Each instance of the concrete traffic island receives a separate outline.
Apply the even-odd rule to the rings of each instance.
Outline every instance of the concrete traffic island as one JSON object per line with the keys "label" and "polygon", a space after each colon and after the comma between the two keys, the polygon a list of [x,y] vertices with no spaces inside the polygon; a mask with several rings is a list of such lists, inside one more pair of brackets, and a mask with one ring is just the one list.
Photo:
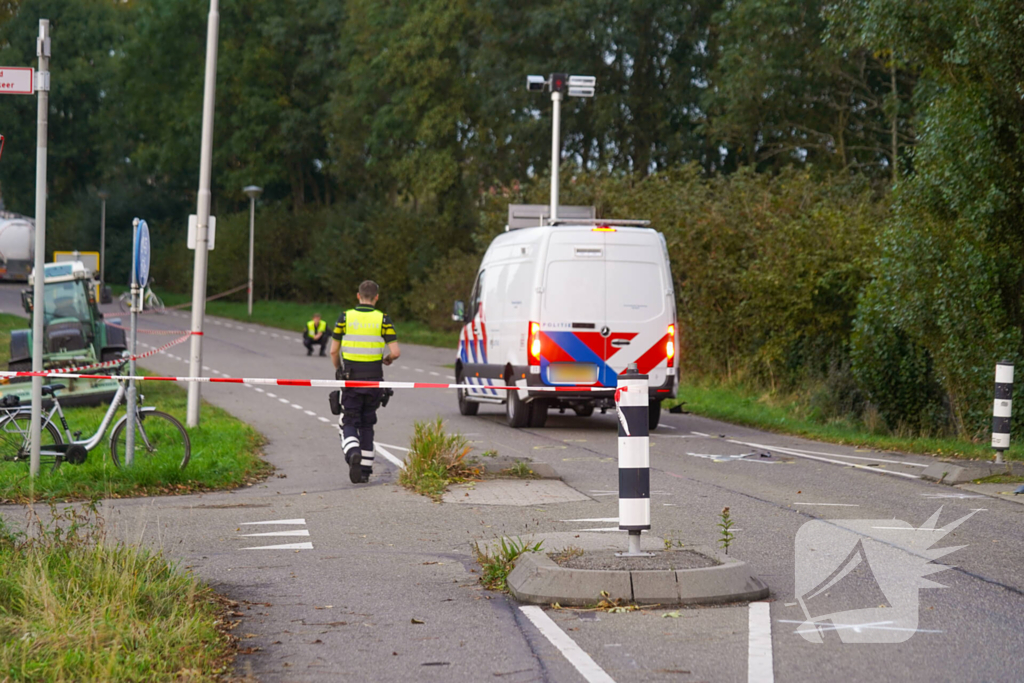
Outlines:
{"label": "concrete traffic island", "polygon": [[655,556],[640,558],[617,558],[613,551],[621,548],[621,541],[608,543],[609,539],[593,539],[597,543],[586,543],[590,539],[578,538],[589,548],[578,548],[581,552],[562,566],[549,555],[565,554],[567,544],[559,548],[559,539],[548,537],[543,551],[522,554],[506,582],[512,595],[522,602],[541,604],[557,603],[563,606],[586,606],[596,604],[607,592],[607,599],[639,604],[678,605],[699,605],[760,600],[769,596],[769,587],[752,573],[746,563],[708,548],[700,547],[666,550],[656,548],[665,544],[659,539],[645,535],[644,542]]}

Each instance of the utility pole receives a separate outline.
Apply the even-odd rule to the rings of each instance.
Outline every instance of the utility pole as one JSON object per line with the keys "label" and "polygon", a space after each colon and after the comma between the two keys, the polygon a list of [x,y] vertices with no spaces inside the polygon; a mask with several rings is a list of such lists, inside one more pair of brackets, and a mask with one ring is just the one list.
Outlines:
{"label": "utility pole", "polygon": [[[208,226],[210,218],[213,132],[218,48],[219,14],[218,0],[211,0],[208,23],[202,128],[202,140],[199,184],[197,206],[197,216],[192,311],[192,330],[190,354],[190,377],[200,377],[202,369],[202,334],[205,311],[208,253]],[[199,382],[189,382],[187,398],[187,426],[194,427],[199,425],[201,395]]]}
{"label": "utility pole", "polygon": [[[37,159],[35,217],[35,238],[32,337],[32,372],[37,373],[43,372],[43,344],[44,326],[46,201],[47,157],[49,66],[51,50],[49,19],[40,19],[37,45],[38,67],[36,86],[38,98],[37,121]],[[40,457],[43,377],[34,374],[32,381],[30,437],[31,441],[30,460],[30,476],[37,477],[40,470]]]}
{"label": "utility pole", "polygon": [[250,223],[249,246],[248,277],[248,315],[251,319],[253,308],[253,284],[254,262],[254,222],[255,200],[262,193],[262,188],[254,185],[243,187],[243,191],[250,199]]}
{"label": "utility pole", "polygon": [[101,201],[101,234],[100,257],[100,277],[101,287],[105,286],[105,243],[106,202],[110,195],[109,191],[105,190],[100,190],[97,194]]}

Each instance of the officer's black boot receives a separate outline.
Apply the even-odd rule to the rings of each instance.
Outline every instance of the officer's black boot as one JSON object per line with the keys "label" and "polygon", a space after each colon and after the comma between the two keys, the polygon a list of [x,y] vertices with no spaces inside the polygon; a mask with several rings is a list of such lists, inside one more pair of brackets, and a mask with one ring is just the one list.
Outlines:
{"label": "officer's black boot", "polygon": [[372,466],[374,455],[373,449],[368,451],[364,450],[361,453],[361,483],[367,483],[372,472]]}
{"label": "officer's black boot", "polygon": [[350,482],[354,483],[361,483],[364,481],[363,477],[361,461],[361,454],[360,449],[356,448],[346,452],[346,458],[349,463]]}

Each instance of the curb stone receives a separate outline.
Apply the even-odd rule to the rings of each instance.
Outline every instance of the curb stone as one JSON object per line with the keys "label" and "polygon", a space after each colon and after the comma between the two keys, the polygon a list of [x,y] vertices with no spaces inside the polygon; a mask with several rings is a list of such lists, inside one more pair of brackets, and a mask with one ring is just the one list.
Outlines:
{"label": "curb stone", "polygon": [[948,485],[954,485],[972,482],[974,480],[1002,473],[1024,476],[1024,463],[1016,462],[997,463],[982,461],[960,461],[940,460],[929,465],[921,474],[922,478]]}
{"label": "curb stone", "polygon": [[544,553],[527,553],[520,557],[507,580],[510,593],[521,602],[540,604],[558,603],[567,606],[587,606],[597,602],[604,590],[612,601],[618,599],[639,604],[692,605],[752,601],[769,597],[769,587],[752,573],[746,563],[702,547],[700,553],[718,560],[721,564],[712,567],[676,570],[637,570],[633,571],[568,569],[561,567]]}

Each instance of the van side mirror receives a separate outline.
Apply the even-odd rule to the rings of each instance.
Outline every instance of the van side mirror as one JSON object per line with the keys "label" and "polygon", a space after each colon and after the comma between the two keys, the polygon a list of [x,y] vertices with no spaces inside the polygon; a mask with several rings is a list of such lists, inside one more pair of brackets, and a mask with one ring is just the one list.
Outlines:
{"label": "van side mirror", "polygon": [[461,323],[465,322],[465,318],[466,314],[464,302],[460,300],[455,302],[453,307],[452,320]]}
{"label": "van side mirror", "polygon": [[101,294],[100,296],[101,304],[108,304],[112,303],[112,292],[110,286],[103,286],[101,289]]}

